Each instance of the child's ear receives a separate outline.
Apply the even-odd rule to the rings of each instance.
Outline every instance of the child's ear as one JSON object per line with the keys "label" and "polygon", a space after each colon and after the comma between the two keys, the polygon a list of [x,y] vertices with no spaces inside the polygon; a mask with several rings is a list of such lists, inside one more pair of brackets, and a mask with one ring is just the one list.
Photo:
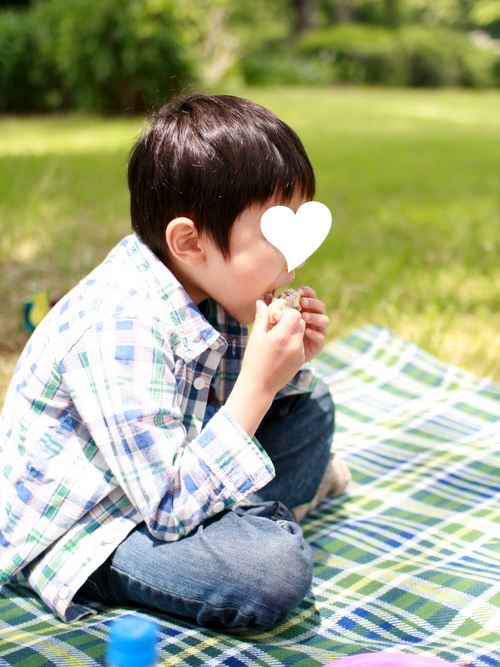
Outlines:
{"label": "child's ear", "polygon": [[191,266],[196,266],[202,263],[205,259],[205,255],[198,231],[193,221],[185,217],[178,217],[169,222],[166,229],[166,241],[171,254],[180,261]]}

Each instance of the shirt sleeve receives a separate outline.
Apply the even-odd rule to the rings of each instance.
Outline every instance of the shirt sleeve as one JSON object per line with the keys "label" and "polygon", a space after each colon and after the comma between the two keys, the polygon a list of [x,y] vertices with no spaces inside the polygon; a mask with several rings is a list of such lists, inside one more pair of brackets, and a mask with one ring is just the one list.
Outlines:
{"label": "shirt sleeve", "polygon": [[286,396],[304,393],[312,393],[320,380],[320,376],[317,370],[308,364],[305,364],[302,368],[292,379],[289,383],[278,392],[278,396]]}
{"label": "shirt sleeve", "polygon": [[255,438],[251,438],[224,409],[219,410],[196,438],[187,443],[180,403],[179,359],[175,358],[158,328],[148,326],[136,319],[123,319],[99,324],[86,331],[60,364],[65,383],[80,416],[87,427],[104,461],[103,474],[111,474],[130,502],[138,510],[154,536],[165,541],[174,541],[194,530],[202,521],[265,485],[274,475],[273,463]]}

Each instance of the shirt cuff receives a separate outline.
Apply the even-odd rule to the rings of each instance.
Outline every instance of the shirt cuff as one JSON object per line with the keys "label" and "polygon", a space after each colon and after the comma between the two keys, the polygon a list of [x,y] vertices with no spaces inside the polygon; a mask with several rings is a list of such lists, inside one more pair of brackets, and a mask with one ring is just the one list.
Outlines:
{"label": "shirt cuff", "polygon": [[278,396],[285,396],[303,393],[311,393],[317,385],[320,379],[320,374],[316,368],[305,364],[300,371],[295,375],[289,383],[278,392]]}
{"label": "shirt cuff", "polygon": [[250,438],[235,419],[222,407],[210,420],[200,436],[190,443],[191,449],[202,448],[199,456],[217,477],[225,491],[217,497],[217,502],[224,501],[225,505],[240,501],[250,494],[266,485],[274,476],[274,466],[271,460],[256,438]]}

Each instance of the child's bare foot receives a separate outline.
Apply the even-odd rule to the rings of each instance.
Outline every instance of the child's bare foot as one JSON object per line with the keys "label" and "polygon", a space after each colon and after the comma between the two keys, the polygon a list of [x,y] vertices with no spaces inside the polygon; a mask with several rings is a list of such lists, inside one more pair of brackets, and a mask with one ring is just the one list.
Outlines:
{"label": "child's bare foot", "polygon": [[310,512],[315,509],[327,496],[331,497],[341,495],[345,490],[351,478],[351,474],[347,466],[339,454],[332,453],[322,481],[314,498],[309,502],[291,509],[291,513],[298,524]]}

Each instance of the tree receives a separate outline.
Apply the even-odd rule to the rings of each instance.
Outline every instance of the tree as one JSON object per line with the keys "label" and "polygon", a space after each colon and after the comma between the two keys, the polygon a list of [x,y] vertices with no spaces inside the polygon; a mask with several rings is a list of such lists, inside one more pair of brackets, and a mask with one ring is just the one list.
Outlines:
{"label": "tree", "polygon": [[353,11],[351,3],[351,0],[339,0],[337,6],[337,18],[339,23],[350,23],[353,19]]}
{"label": "tree", "polygon": [[31,4],[32,0],[0,0],[0,11],[5,8],[14,8],[27,6]]}
{"label": "tree", "polygon": [[395,28],[399,26],[400,22],[400,0],[384,0],[383,4],[384,12],[385,24],[390,27]]}
{"label": "tree", "polygon": [[291,0],[291,6],[295,18],[293,28],[294,34],[299,35],[309,30],[313,27],[313,20],[318,7],[317,0]]}
{"label": "tree", "polygon": [[500,0],[480,0],[475,2],[471,12],[472,19],[477,26],[490,33],[493,37],[500,38]]}

